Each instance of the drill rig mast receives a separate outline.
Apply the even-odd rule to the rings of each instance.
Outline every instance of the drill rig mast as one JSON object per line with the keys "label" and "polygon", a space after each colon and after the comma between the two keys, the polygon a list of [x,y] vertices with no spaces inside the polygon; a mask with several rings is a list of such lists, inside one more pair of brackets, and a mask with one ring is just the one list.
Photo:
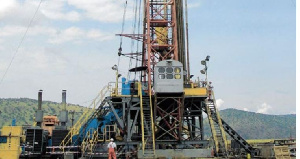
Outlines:
{"label": "drill rig mast", "polygon": [[[74,131],[76,135],[71,134],[67,143],[62,145],[72,145],[75,143],[81,143],[81,148],[84,148],[80,154],[84,157],[106,157],[106,154],[101,152],[105,149],[105,142],[112,137],[116,139],[120,154],[126,157],[136,154],[138,158],[181,157],[227,157],[227,148],[225,131],[234,139],[244,147],[246,151],[251,153],[252,147],[228,125],[225,121],[221,119],[217,110],[213,93],[212,87],[208,86],[206,81],[199,81],[191,82],[189,78],[189,63],[186,49],[186,35],[184,31],[183,0],[144,0],[143,34],[117,34],[126,37],[142,42],[142,53],[135,54],[137,59],[141,60],[141,65],[129,70],[131,72],[141,72],[140,80],[127,81],[123,77],[121,92],[118,88],[118,81],[119,75],[117,72],[116,83],[107,86],[110,94],[103,99],[99,107],[89,116],[85,117],[81,124]],[[203,113],[207,114],[212,133],[214,146],[209,148],[209,140],[204,140]],[[114,130],[107,133],[107,128],[112,126]],[[125,55],[121,53],[122,49],[120,46],[118,56]],[[74,135],[77,139],[73,141]]]}

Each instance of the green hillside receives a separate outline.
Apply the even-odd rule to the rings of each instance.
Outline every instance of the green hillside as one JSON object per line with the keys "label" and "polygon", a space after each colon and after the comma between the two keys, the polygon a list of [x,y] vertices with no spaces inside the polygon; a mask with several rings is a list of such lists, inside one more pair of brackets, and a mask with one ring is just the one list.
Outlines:
{"label": "green hillside", "polygon": [[[237,132],[245,139],[261,139],[284,138],[289,138],[291,134],[294,139],[296,136],[296,114],[282,115],[269,115],[251,112],[233,109],[226,109],[220,111],[220,115],[222,119],[226,122]],[[204,123],[206,138],[210,133],[210,129],[208,126],[208,122],[206,119]]]}
{"label": "green hillside", "polygon": [[[15,118],[16,120],[17,125],[32,125],[35,114],[35,112],[37,108],[37,104],[38,104],[37,100],[25,98],[15,98],[1,99],[0,97],[0,111],[2,112],[0,115],[0,128],[4,125],[11,125],[12,119]],[[61,104],[59,103],[47,101],[43,101],[42,104],[42,108],[44,112],[44,115],[56,115],[58,116],[61,109]],[[74,114],[75,122],[82,113],[87,108],[78,105],[68,104],[67,107],[68,110],[75,110],[75,112],[78,112]],[[70,127],[71,123],[71,115],[69,115],[69,119],[70,121],[68,124]]]}
{"label": "green hillside", "polygon": [[[290,132],[293,138],[296,136],[296,114],[286,115],[269,115],[232,109],[221,110],[220,113],[221,117],[236,131],[243,137],[246,139],[261,139],[282,138],[286,138],[290,137]],[[17,125],[30,125],[32,124],[36,108],[37,108],[37,100],[25,98],[12,98],[10,99],[0,99],[0,111],[2,112],[0,115],[0,128],[4,125],[10,125],[13,118],[16,118]],[[61,108],[60,103],[53,102],[47,101],[43,101],[42,107],[44,111],[44,115],[58,115]],[[75,122],[82,113],[86,108],[81,106],[77,105],[68,104],[67,109],[70,110],[75,110],[76,114],[75,115]],[[210,127],[206,118],[204,122],[205,134],[205,138],[210,138]],[[71,121],[67,124],[70,125]],[[72,117],[69,115],[69,119]]]}

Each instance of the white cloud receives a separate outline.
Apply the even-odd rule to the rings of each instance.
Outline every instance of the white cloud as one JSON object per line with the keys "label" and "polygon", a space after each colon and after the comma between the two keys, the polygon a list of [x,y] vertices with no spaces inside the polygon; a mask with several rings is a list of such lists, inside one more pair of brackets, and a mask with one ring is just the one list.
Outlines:
{"label": "white cloud", "polygon": [[106,34],[98,30],[94,29],[87,31],[87,37],[91,39],[103,41],[106,40],[110,40],[114,38],[113,34]]}
{"label": "white cloud", "polygon": [[[118,22],[122,20],[122,18],[124,10],[124,5],[125,1],[115,0],[92,0],[88,1],[76,0],[68,0],[68,4],[73,6],[83,11],[86,17],[103,22]],[[129,12],[127,12],[127,15],[131,13]]]}
{"label": "white cloud", "polygon": [[66,0],[53,0],[49,1],[45,1],[45,3],[41,8],[41,13],[45,15],[48,18],[56,20],[60,20],[75,21],[79,21],[82,17],[80,13],[76,11],[65,11],[68,6],[67,5]]}
{"label": "white cloud", "polygon": [[[8,22],[12,24],[24,24],[28,25],[29,20],[31,19],[35,12],[40,2],[41,1],[33,0],[26,0],[22,2],[13,0],[0,0],[0,19],[5,19],[7,23]],[[68,8],[67,4],[67,0],[52,0],[50,1],[42,1],[42,2],[35,18],[35,22],[39,21],[38,20],[47,18],[55,20],[77,21],[79,21],[82,17],[80,13],[75,10],[76,11],[72,10],[70,11],[66,8]],[[45,17],[46,18],[41,18],[41,17]]]}
{"label": "white cloud", "polygon": [[[48,1],[42,1],[41,5],[37,13],[35,20],[44,20],[47,18],[53,20],[64,20],[73,22],[83,20],[86,18],[103,22],[120,22],[123,17],[125,1],[115,0],[91,0],[87,1],[77,0],[52,0]],[[40,1],[34,0],[26,0],[22,1],[10,0],[0,0],[0,19],[4,19],[8,22],[15,24],[16,23],[28,23],[28,19],[32,18],[32,17],[38,6]],[[135,1],[129,0],[127,5],[126,12],[126,19],[132,19],[133,13],[131,12]],[[40,18],[44,16],[46,18]]]}
{"label": "white cloud", "polygon": [[225,102],[221,99],[217,99],[216,101],[216,105],[219,110],[220,108],[224,103]]}
{"label": "white cloud", "polygon": [[62,20],[75,21],[79,21],[81,19],[81,15],[77,12],[73,11],[66,13],[56,12],[58,11],[52,10],[54,11],[46,10],[42,10],[41,12],[47,17],[51,19],[58,20]]}
{"label": "white cloud", "polygon": [[200,6],[200,2],[192,2],[187,4],[189,5],[187,6],[189,9],[192,8],[198,8]]}
{"label": "white cloud", "polygon": [[[48,40],[49,43],[55,43],[57,44],[66,42],[70,42],[79,43],[87,39],[101,41],[110,40],[114,37],[113,34],[109,33],[105,33],[101,31],[96,29],[84,30],[80,28],[76,27],[70,27],[63,30],[61,29],[57,29],[53,27],[38,26],[34,26],[34,27],[29,28],[27,35],[28,36],[36,36],[41,35],[45,36]],[[22,37],[26,30],[26,27],[22,26],[18,26],[8,25],[1,28],[0,29],[0,37],[6,37],[15,36]]]}
{"label": "white cloud", "polygon": [[49,40],[50,43],[62,43],[71,41],[72,42],[76,43],[80,43],[85,40],[91,39],[92,40],[97,40],[101,41],[110,40],[114,37],[110,35],[94,29],[86,31],[76,27],[71,27],[64,30],[60,31],[53,35],[52,36]]}
{"label": "white cloud", "polygon": [[268,114],[270,109],[273,108],[271,106],[264,102],[261,106],[259,106],[256,112],[259,113]]}
{"label": "white cloud", "polygon": [[54,36],[50,39],[49,40],[50,43],[61,43],[71,41],[77,42],[81,41],[81,37],[83,37],[85,35],[83,31],[79,28],[75,27],[72,27],[68,28],[64,30],[57,32],[57,34],[51,36]]}
{"label": "white cloud", "polygon": [[[22,37],[25,32],[27,28],[23,26],[9,25],[3,26],[5,27],[0,28],[0,37],[4,37],[17,36]],[[41,26],[33,26],[35,27],[30,27],[27,34],[28,36],[43,35],[50,35],[55,33],[57,31],[54,28]]]}
{"label": "white cloud", "polygon": [[249,111],[249,109],[247,108],[243,108],[244,111]]}
{"label": "white cloud", "polygon": [[[24,47],[20,48],[19,53],[16,57],[12,66],[14,66],[10,68],[10,72],[14,74],[32,73],[45,72],[51,70],[60,71],[66,67],[67,61],[62,55],[61,51],[58,49],[54,49],[43,47],[39,47],[35,46],[33,47]],[[5,70],[7,67],[10,61],[10,59],[6,58],[0,60],[0,70]],[[6,54],[10,54],[7,51]],[[0,72],[0,74],[2,73],[4,72]]]}
{"label": "white cloud", "polygon": [[37,70],[47,70],[51,69],[53,70],[60,71],[66,67],[67,63],[67,61],[58,54],[54,53],[53,50],[45,49],[40,49],[42,48],[34,50],[29,54],[27,54],[23,55],[27,62],[22,64],[24,64],[24,67],[26,67],[30,69],[34,68]]}
{"label": "white cloud", "polygon": [[3,17],[5,13],[6,13],[12,8],[16,5],[16,1],[14,0],[0,0],[0,5],[1,3],[0,8],[0,19],[2,15]]}
{"label": "white cloud", "polygon": [[[13,0],[9,0],[7,1],[12,1],[3,6],[2,7],[2,2],[0,2],[2,8],[0,8],[0,18],[1,22],[4,22],[1,24],[7,24],[14,25],[18,24],[19,25],[28,25],[30,20],[33,16],[36,10],[39,3],[39,1],[33,0],[26,0],[22,2]],[[41,17],[41,13],[39,12],[37,12],[36,16],[35,14],[35,19],[33,20],[32,25],[34,25],[38,23],[37,17]]]}

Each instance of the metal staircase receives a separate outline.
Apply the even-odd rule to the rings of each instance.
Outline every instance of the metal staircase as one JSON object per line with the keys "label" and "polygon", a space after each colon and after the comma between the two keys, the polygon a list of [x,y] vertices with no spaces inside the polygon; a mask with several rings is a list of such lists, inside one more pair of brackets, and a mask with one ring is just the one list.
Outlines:
{"label": "metal staircase", "polygon": [[256,155],[253,153],[255,153],[255,149],[244,139],[235,131],[222,119],[221,119],[224,130],[231,136],[231,138],[238,142],[241,146],[242,147],[246,150],[245,151],[251,154],[251,156],[252,156]]}
{"label": "metal staircase", "polygon": [[[216,145],[220,143],[215,141],[218,141],[221,139],[220,136],[220,132],[221,132],[222,136],[224,136],[225,140],[223,139],[225,141],[225,145],[227,145],[226,142],[226,137],[224,131],[234,140],[238,142],[245,150],[247,152],[251,154],[251,156],[254,156],[255,150],[248,142],[244,139],[220,117],[218,111],[216,111],[215,102],[214,92],[212,90],[212,99],[207,99],[206,102],[206,109],[204,110],[208,115],[209,122],[211,126],[213,136],[215,136],[214,140]],[[216,132],[216,131],[215,127],[219,127],[222,126],[221,131],[220,131]],[[217,138],[218,135],[219,138]],[[220,147],[219,144],[218,147]]]}
{"label": "metal staircase", "polygon": [[73,136],[79,134],[81,129],[83,125],[87,123],[91,118],[91,116],[96,115],[94,114],[98,112],[97,111],[95,112],[96,107],[98,106],[100,102],[102,102],[98,108],[98,109],[100,108],[101,109],[105,102],[103,102],[103,100],[106,94],[109,90],[109,88],[108,86],[104,86],[93,101],[88,107],[78,120],[70,130],[69,132],[59,146],[62,147],[63,152],[65,147],[73,144],[75,142],[71,140]]}
{"label": "metal staircase", "polygon": [[[90,117],[82,126],[78,131],[77,134],[77,139],[75,140],[67,140],[68,145],[63,141],[61,144],[61,145],[63,152],[69,151],[69,149],[64,149],[67,148],[69,144],[69,146],[73,146],[78,143],[81,138],[82,140],[81,149],[84,150],[85,153],[87,147],[88,146],[92,147],[89,149],[92,149],[95,141],[94,142],[95,137],[93,136],[95,136],[94,132],[98,132],[96,130],[91,132],[89,131],[91,130],[87,130],[88,125],[92,122],[92,120],[96,118],[100,119],[104,117],[109,111],[109,108],[108,108],[104,106],[107,102],[109,100],[105,98],[101,103],[100,105],[93,114],[88,117]],[[67,135],[71,135],[70,133]]]}
{"label": "metal staircase", "polygon": [[205,100],[206,106],[206,110],[209,121],[210,126],[215,146],[215,150],[216,156],[222,157],[226,157],[227,155],[227,141],[226,136],[221,119],[218,112],[216,108],[215,100],[214,98],[212,99],[207,99]]}
{"label": "metal staircase", "polygon": [[155,158],[155,133],[154,129],[152,105],[151,92],[149,96],[150,97],[143,97],[142,95],[141,86],[139,85],[140,104],[141,121],[142,129],[142,148],[144,157],[149,158]]}
{"label": "metal staircase", "polygon": [[92,120],[97,118],[100,119],[104,117],[109,111],[109,108],[108,108],[104,106],[107,102],[109,100],[105,98],[101,103],[99,107],[97,109],[90,117],[85,124],[83,124],[78,134],[79,139],[80,138],[84,138],[84,137],[87,132],[86,130],[88,126],[92,121]]}
{"label": "metal staircase", "polygon": [[93,152],[98,141],[98,131],[94,129],[90,129],[86,135],[86,136],[83,141],[81,145],[81,150],[82,156],[88,156],[88,152],[89,153],[91,154],[89,155],[90,157],[92,152]]}

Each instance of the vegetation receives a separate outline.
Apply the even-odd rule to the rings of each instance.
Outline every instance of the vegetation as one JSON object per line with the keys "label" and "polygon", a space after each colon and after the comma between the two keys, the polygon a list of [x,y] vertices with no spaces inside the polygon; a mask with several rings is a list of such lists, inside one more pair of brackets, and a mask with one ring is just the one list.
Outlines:
{"label": "vegetation", "polygon": [[[223,120],[227,123],[238,133],[245,139],[275,139],[273,138],[279,139],[292,137],[295,138],[296,136],[296,114],[282,115],[270,115],[251,112],[233,109],[226,109],[220,111],[220,115]],[[205,119],[204,124],[206,137],[210,136],[210,129],[208,125],[208,121]]]}
{"label": "vegetation", "polygon": [[[260,139],[283,138],[287,138],[291,136],[295,138],[296,134],[296,114],[284,115],[269,115],[232,109],[221,110],[220,113],[221,117],[236,131],[245,139]],[[25,98],[10,98],[8,99],[0,99],[0,111],[2,112],[0,115],[0,128],[4,125],[11,125],[12,119],[16,119],[18,125],[32,125],[34,119],[35,111],[37,108],[37,100]],[[61,110],[61,104],[59,103],[47,101],[43,101],[42,107],[44,111],[44,115],[59,115],[59,111]],[[75,111],[75,122],[86,108],[78,105],[68,104],[67,109]],[[210,127],[206,118],[204,122],[205,134],[205,138],[210,138]],[[69,115],[69,121],[68,125],[71,126],[71,115]]]}
{"label": "vegetation", "polygon": [[[32,125],[34,120],[35,114],[36,108],[37,110],[38,101],[33,99],[23,98],[15,98],[1,99],[0,97],[0,112],[1,110],[0,119],[0,128],[4,125],[11,125],[13,119],[15,118],[16,120],[16,124],[19,125]],[[61,103],[52,102],[48,101],[43,101],[42,104],[42,108],[44,112],[44,115],[55,115],[59,116],[59,113],[61,109]],[[67,110],[73,110],[76,112],[74,115],[75,122],[86,108],[78,105],[68,104],[67,106]],[[71,124],[71,114],[69,114],[69,121],[68,126],[72,125]]]}

